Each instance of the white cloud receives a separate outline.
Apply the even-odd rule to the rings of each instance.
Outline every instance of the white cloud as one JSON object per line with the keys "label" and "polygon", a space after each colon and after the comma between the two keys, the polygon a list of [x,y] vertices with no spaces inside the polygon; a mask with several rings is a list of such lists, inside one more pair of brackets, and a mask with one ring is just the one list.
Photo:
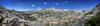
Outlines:
{"label": "white cloud", "polygon": [[35,5],[32,5],[33,8]]}
{"label": "white cloud", "polygon": [[57,5],[60,3],[55,3]]}
{"label": "white cloud", "polygon": [[47,4],[47,2],[44,2],[44,4]]}

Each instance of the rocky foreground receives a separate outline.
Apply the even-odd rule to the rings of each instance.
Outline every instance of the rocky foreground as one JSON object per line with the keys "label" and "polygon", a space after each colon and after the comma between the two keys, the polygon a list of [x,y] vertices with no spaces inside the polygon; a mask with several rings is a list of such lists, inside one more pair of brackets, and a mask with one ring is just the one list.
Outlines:
{"label": "rocky foreground", "polygon": [[89,19],[87,18],[91,18],[90,17],[95,15],[95,13],[91,14],[85,13],[83,12],[79,13],[81,12],[71,11],[62,11],[50,9],[41,10],[32,12],[33,13],[28,13],[20,12],[13,10],[9,10],[3,7],[0,7],[0,26],[84,26],[84,22],[85,24],[84,20]]}

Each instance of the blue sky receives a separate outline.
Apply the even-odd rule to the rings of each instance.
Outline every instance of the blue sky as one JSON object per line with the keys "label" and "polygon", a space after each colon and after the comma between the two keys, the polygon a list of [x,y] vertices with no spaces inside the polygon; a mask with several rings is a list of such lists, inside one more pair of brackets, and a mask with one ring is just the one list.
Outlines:
{"label": "blue sky", "polygon": [[6,7],[8,9],[14,9],[18,11],[28,11],[36,9],[40,7],[41,8],[50,8],[51,7],[60,8],[72,10],[84,10],[82,9],[86,10],[94,8],[96,5],[96,4],[100,2],[100,0],[0,0],[0,5],[2,5]]}

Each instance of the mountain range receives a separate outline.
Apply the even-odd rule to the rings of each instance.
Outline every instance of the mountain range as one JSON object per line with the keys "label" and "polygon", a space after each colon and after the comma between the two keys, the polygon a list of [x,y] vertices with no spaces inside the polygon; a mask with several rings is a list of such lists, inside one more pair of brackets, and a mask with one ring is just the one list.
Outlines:
{"label": "mountain range", "polygon": [[[6,7],[0,6],[0,26],[83,26],[87,25],[87,26],[91,26],[93,25],[94,26],[96,26],[98,25],[94,25],[95,24],[92,22],[93,23],[92,25],[90,25],[88,24],[92,24],[91,23],[87,24],[83,24],[85,23],[89,23],[87,22],[90,21],[90,19],[92,19],[95,15],[96,17],[98,13],[99,15],[100,9],[100,4],[99,4],[92,10],[87,12],[83,11],[84,12],[70,11],[71,10],[65,11],[54,9],[50,8],[52,9],[47,9],[36,11],[23,11],[25,12],[21,11],[11,10],[4,8]],[[95,21],[97,19],[93,20]],[[96,21],[96,22],[97,22],[98,21]],[[100,26],[100,25],[99,24],[99,26]],[[85,21],[86,21],[86,22],[85,22]]]}

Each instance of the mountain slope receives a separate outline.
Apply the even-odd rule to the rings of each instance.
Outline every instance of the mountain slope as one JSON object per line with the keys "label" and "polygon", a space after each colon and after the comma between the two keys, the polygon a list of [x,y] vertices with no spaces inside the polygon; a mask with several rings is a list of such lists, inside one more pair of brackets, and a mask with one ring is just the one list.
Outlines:
{"label": "mountain slope", "polygon": [[87,20],[86,19],[86,24],[84,25],[89,26],[100,26],[100,4],[99,4],[90,12],[88,13],[92,13],[93,16],[91,17]]}
{"label": "mountain slope", "polygon": [[9,10],[3,7],[0,7],[0,19],[1,23],[0,21],[0,26],[84,26],[82,24],[84,23],[80,23],[81,21],[80,20],[84,17],[82,16],[86,13],[82,12],[84,13],[81,12],[80,14],[80,12],[72,11],[65,11],[57,9],[52,10],[54,9],[50,8],[52,9],[46,9],[32,12],[28,13],[21,12],[13,10]]}

